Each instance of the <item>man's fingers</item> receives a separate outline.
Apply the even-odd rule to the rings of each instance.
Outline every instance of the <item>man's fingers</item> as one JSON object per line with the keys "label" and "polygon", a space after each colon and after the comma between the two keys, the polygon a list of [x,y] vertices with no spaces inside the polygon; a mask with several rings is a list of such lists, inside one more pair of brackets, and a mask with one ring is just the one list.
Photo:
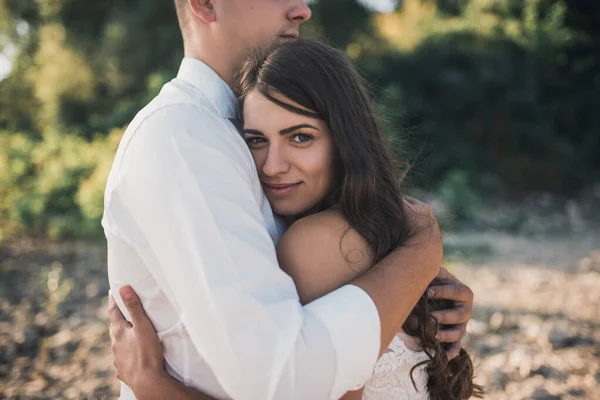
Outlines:
{"label": "man's fingers", "polygon": [[457,281],[457,280],[446,268],[442,266],[438,274],[439,275],[435,278],[440,280],[447,281],[451,280],[453,281]]}
{"label": "man's fingers", "polygon": [[147,315],[144,309],[141,301],[133,289],[128,285],[120,288],[119,292],[124,303],[129,313],[134,330],[139,334],[149,335],[153,338],[156,337],[155,329],[151,321]]}
{"label": "man's fingers", "polygon": [[459,355],[461,347],[461,343],[460,342],[456,342],[451,345],[446,351],[447,357],[449,361],[453,359]]}
{"label": "man's fingers", "polygon": [[144,324],[150,321],[149,320],[144,310],[141,302],[139,298],[132,288],[128,286],[122,286],[119,290],[120,295],[126,308],[131,318],[131,322],[134,327],[139,324]]}
{"label": "man's fingers", "polygon": [[452,343],[461,341],[466,334],[466,324],[461,324],[452,328],[444,329],[440,330],[438,336],[439,341],[445,343]]}
{"label": "man's fingers", "polygon": [[405,196],[407,195],[403,196],[404,201],[412,205],[418,206],[416,205],[422,205],[423,203],[415,198],[410,196]]}
{"label": "man's fingers", "polygon": [[130,327],[129,322],[125,321],[121,321],[113,324],[112,321],[109,325],[109,335],[111,342],[113,352],[114,354],[114,349],[116,345],[121,339],[126,328]]}
{"label": "man's fingers", "polygon": [[429,298],[436,299],[440,299],[451,300],[457,302],[461,302],[472,303],[473,299],[473,292],[467,286],[460,284],[445,284],[447,285],[431,286],[428,290],[428,294]]}
{"label": "man's fingers", "polygon": [[121,339],[124,331],[124,326],[119,324],[113,324],[111,323],[109,327],[109,336],[111,341],[113,354],[116,343]]}
{"label": "man's fingers", "polygon": [[464,306],[460,306],[452,309],[442,310],[433,312],[434,316],[440,324],[449,325],[458,325],[464,323],[468,321],[470,317],[470,312]]}
{"label": "man's fingers", "polygon": [[112,295],[109,295],[109,303],[108,312],[111,324],[116,325],[122,324],[127,322],[125,318],[118,307]]}

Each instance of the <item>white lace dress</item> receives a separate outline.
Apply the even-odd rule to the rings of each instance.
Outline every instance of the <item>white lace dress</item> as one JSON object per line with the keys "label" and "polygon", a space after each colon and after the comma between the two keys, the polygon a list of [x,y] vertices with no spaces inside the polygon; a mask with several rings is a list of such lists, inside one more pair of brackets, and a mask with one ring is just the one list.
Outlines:
{"label": "white lace dress", "polygon": [[398,333],[394,338],[388,349],[376,363],[372,378],[364,385],[362,400],[428,400],[426,364],[415,369],[412,376],[416,385],[416,389],[411,379],[411,370],[416,364],[429,359],[423,351],[415,350],[420,348],[417,339],[403,333]]}

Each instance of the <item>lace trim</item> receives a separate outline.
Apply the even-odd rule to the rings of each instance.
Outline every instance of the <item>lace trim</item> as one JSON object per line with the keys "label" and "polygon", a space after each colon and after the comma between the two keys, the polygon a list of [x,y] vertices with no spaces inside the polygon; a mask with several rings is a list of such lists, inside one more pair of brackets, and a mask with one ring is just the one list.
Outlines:
{"label": "lace trim", "polygon": [[412,350],[411,348],[419,348],[418,343],[415,339],[403,333],[399,333],[394,338],[388,349],[376,363],[372,378],[365,384],[362,400],[428,400],[426,364],[414,369],[413,377],[416,385],[416,390],[411,380],[410,371],[416,364],[429,359],[423,351]]}

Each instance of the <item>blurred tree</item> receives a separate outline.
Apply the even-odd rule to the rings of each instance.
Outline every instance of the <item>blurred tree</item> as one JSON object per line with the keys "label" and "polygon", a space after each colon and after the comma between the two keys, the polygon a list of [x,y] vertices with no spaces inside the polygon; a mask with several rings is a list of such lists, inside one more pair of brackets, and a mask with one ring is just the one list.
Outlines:
{"label": "blurred tree", "polygon": [[357,0],[319,0],[312,3],[311,8],[313,15],[312,19],[308,22],[306,28],[313,35],[329,41],[338,47],[344,48],[355,40],[362,34],[373,34],[374,30],[371,23],[371,14],[367,8]]}
{"label": "blurred tree", "polygon": [[599,42],[584,31],[570,27],[567,21],[568,10],[564,2],[521,1],[517,11],[514,1],[471,0],[458,17],[441,12],[432,1],[407,0],[397,13],[376,17],[381,34],[398,50],[382,56],[375,69],[371,60],[358,60],[378,83],[390,85],[383,92],[382,101],[395,117],[395,125],[411,131],[411,142],[414,149],[422,150],[419,163],[433,182],[440,182],[454,168],[472,172],[474,182],[486,190],[495,189],[495,193],[510,193],[515,191],[548,190],[572,194],[588,183],[599,179],[600,117],[596,110],[600,109],[600,52],[593,51]]}
{"label": "blurred tree", "polygon": [[[10,42],[18,49],[10,75],[2,81],[0,88],[3,99],[14,98],[5,94],[20,89],[21,102],[7,106],[0,115],[0,126],[29,131],[33,125],[39,134],[53,127],[90,138],[93,132],[107,132],[114,127],[124,125],[175,71],[182,55],[181,40],[172,3],[162,0],[116,2],[108,1],[83,2],[72,0],[25,1],[19,0],[1,0],[2,21],[9,21]],[[28,115],[21,123],[16,123],[12,115]]]}
{"label": "blurred tree", "polygon": [[[409,136],[404,146],[418,156],[416,184],[431,186],[448,197],[451,192],[456,207],[478,198],[475,190],[462,197],[467,187],[494,195],[544,189],[568,194],[600,180],[600,1],[572,0],[401,0],[395,12],[375,15],[359,0],[312,0],[313,19],[303,28],[306,36],[322,38],[345,50],[370,80],[393,139]],[[176,73],[183,51],[172,0],[83,1],[79,0],[0,0],[0,60],[10,60],[11,71],[0,79],[0,237],[19,232],[63,236],[98,233],[104,183],[117,143],[127,123]]]}

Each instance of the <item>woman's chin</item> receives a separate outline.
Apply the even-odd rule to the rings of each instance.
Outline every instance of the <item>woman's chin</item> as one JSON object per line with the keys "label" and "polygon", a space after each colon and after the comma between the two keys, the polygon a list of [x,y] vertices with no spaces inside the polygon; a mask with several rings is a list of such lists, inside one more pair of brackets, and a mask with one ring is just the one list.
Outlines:
{"label": "woman's chin", "polygon": [[295,218],[295,217],[300,214],[293,209],[291,209],[288,207],[280,207],[272,206],[273,213],[281,217],[288,218]]}
{"label": "woman's chin", "polygon": [[283,217],[287,219],[296,219],[297,217],[305,214],[307,210],[307,207],[303,207],[293,204],[281,204],[284,202],[271,202],[271,206],[274,213],[279,216]]}

